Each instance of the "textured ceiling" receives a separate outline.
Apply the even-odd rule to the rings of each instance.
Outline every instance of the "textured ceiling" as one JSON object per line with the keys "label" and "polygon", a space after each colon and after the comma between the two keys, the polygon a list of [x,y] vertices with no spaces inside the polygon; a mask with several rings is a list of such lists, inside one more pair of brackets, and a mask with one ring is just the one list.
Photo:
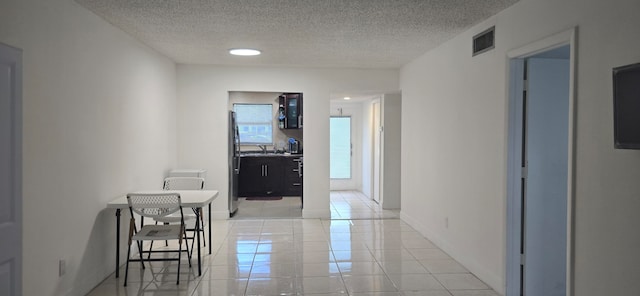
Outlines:
{"label": "textured ceiling", "polygon": [[[398,68],[408,62],[465,30],[511,5],[518,0],[238,0],[232,1],[214,0],[75,0],[80,4],[141,41],[179,63],[196,64],[294,66],[377,68]],[[235,57],[228,54],[228,49],[239,47],[257,48],[263,51],[262,55],[255,57]]]}

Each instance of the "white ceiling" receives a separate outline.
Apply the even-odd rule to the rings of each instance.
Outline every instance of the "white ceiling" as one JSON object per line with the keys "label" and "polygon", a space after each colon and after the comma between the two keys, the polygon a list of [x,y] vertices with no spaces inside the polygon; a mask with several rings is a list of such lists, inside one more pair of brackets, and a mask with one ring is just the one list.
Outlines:
{"label": "white ceiling", "polygon": [[[146,44],[179,63],[194,64],[243,65],[376,68],[398,68],[445,41],[513,4],[519,0],[269,0],[75,0],[75,1]],[[256,57],[237,57],[228,55],[228,48],[248,47],[262,50],[263,54]]]}

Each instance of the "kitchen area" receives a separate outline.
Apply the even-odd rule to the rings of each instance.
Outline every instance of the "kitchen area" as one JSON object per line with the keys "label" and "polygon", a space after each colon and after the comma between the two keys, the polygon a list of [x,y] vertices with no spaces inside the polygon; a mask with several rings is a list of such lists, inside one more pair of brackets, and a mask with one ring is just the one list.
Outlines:
{"label": "kitchen area", "polygon": [[237,219],[248,218],[302,218],[303,194],[303,116],[302,112],[303,94],[292,92],[229,92],[229,136],[228,140],[229,178],[229,216]]}

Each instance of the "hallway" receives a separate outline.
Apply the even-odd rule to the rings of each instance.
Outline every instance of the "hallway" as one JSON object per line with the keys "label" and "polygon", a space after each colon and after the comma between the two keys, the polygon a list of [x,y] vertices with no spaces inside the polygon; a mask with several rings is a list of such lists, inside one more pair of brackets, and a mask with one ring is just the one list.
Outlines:
{"label": "hallway", "polygon": [[400,219],[399,210],[383,210],[378,204],[362,193],[357,191],[331,191],[330,199],[331,215],[331,220],[342,219],[390,219],[388,218]]}

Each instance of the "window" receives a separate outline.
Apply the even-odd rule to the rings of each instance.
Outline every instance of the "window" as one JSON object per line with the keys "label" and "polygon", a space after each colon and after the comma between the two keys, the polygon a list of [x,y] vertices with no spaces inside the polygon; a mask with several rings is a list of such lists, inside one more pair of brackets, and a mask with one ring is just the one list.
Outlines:
{"label": "window", "polygon": [[330,178],[335,179],[351,179],[351,117],[330,117]]}
{"label": "window", "polygon": [[273,106],[270,104],[234,104],[233,107],[236,114],[236,120],[238,127],[241,144],[273,144],[272,136],[273,132],[272,120],[273,118]]}

